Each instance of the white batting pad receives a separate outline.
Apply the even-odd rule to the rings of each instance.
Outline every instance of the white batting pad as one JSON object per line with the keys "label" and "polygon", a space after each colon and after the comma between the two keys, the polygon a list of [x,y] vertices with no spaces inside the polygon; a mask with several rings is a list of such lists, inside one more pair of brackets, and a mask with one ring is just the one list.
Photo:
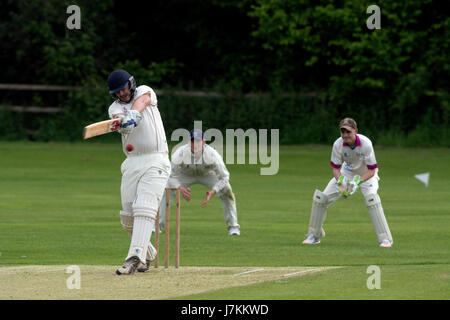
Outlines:
{"label": "white batting pad", "polygon": [[378,194],[370,194],[365,196],[365,203],[368,209],[369,213],[371,217],[375,232],[379,243],[380,243],[384,240],[389,240],[392,244],[393,240],[385,217],[380,198]]}
{"label": "white batting pad", "polygon": [[156,194],[150,191],[151,192],[143,192],[137,197],[132,206],[133,212],[134,217],[141,216],[152,218],[154,220],[156,217],[157,211],[159,207],[160,202]]}
{"label": "white batting pad", "polygon": [[[131,238],[133,233],[134,219],[134,218],[131,213],[125,211],[121,211],[120,214],[121,223],[123,227],[127,232]],[[149,241],[146,257],[147,260],[153,261],[156,257],[157,251]]]}
{"label": "white batting pad", "polygon": [[135,216],[134,219],[133,231],[132,235],[130,248],[126,260],[134,256],[138,257],[142,263],[146,264],[146,257],[147,255],[149,242],[155,222],[154,219],[146,216]]}
{"label": "white batting pad", "polygon": [[313,200],[309,226],[308,233],[313,234],[316,238],[320,238],[322,234],[322,226],[324,222],[326,217],[327,209],[328,198],[325,194],[318,190],[316,190],[313,196]]}

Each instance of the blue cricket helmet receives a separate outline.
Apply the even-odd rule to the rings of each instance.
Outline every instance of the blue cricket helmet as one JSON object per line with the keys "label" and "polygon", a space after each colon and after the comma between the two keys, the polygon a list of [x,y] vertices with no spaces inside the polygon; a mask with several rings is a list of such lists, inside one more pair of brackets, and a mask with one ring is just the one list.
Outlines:
{"label": "blue cricket helmet", "polygon": [[133,98],[134,93],[136,89],[136,83],[134,77],[127,72],[127,71],[120,69],[119,70],[115,70],[109,75],[107,80],[108,84],[109,92],[114,99],[118,99],[115,93],[123,89],[129,84],[130,89],[131,93],[131,98]]}

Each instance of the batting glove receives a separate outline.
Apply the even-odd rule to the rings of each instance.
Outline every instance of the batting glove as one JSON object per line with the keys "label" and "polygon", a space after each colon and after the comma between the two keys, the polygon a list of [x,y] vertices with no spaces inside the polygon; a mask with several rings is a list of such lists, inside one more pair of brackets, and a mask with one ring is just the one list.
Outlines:
{"label": "batting glove", "polygon": [[124,134],[127,134],[131,132],[138,124],[141,120],[142,116],[140,112],[136,110],[128,110],[122,120],[122,122],[120,128],[121,128],[119,131]]}

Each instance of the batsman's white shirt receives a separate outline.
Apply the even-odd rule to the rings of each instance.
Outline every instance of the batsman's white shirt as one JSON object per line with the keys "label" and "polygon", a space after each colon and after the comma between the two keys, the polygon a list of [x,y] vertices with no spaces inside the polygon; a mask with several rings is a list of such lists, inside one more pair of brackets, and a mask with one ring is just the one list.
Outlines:
{"label": "batsman's white shirt", "polygon": [[[150,105],[141,112],[142,118],[137,127],[134,128],[130,134],[122,134],[122,143],[123,151],[127,156],[131,154],[148,154],[157,152],[168,153],[167,141],[163,124],[157,105],[157,98],[153,89],[142,84],[141,86],[137,87],[132,100],[128,103],[122,103],[117,100],[111,104],[108,111],[111,119],[117,114],[123,113],[130,109],[135,101],[144,94],[150,93],[151,102]],[[126,151],[126,146],[130,144],[135,148],[130,152]]]}

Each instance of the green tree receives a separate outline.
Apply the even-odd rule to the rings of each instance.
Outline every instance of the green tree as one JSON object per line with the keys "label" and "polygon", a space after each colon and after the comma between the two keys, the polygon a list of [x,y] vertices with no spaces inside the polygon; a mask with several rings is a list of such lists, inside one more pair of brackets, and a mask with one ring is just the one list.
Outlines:
{"label": "green tree", "polygon": [[430,0],[412,0],[405,2],[381,1],[377,3],[381,9],[381,30],[369,30],[366,25],[368,3],[362,0],[344,1],[323,0],[319,1],[277,0],[258,0],[249,15],[258,20],[258,26],[252,34],[263,41],[263,49],[270,51],[275,51],[282,61],[287,56],[299,57],[297,64],[287,64],[282,67],[283,72],[274,73],[281,83],[295,78],[290,76],[296,73],[315,75],[309,79],[323,87],[329,94],[330,103],[342,114],[356,115],[365,124],[377,125],[381,128],[409,132],[420,126],[429,126],[439,124],[441,133],[448,135],[448,73],[449,65],[448,50],[450,38],[448,32],[449,19],[442,7]]}
{"label": "green tree", "polygon": [[[5,82],[44,83],[77,85],[107,66],[109,69],[117,55],[115,50],[105,50],[115,37],[111,37],[118,25],[108,11],[113,7],[113,0],[108,0],[99,2],[81,1],[40,0],[18,0],[16,1],[8,1],[2,9],[0,25],[0,39],[3,48],[0,60],[4,71],[0,76],[0,81]],[[69,30],[66,26],[66,21],[69,16],[66,12],[67,7],[72,4],[77,4],[81,9],[81,30]],[[117,38],[118,43],[124,40]],[[103,30],[109,30],[105,34]]]}

